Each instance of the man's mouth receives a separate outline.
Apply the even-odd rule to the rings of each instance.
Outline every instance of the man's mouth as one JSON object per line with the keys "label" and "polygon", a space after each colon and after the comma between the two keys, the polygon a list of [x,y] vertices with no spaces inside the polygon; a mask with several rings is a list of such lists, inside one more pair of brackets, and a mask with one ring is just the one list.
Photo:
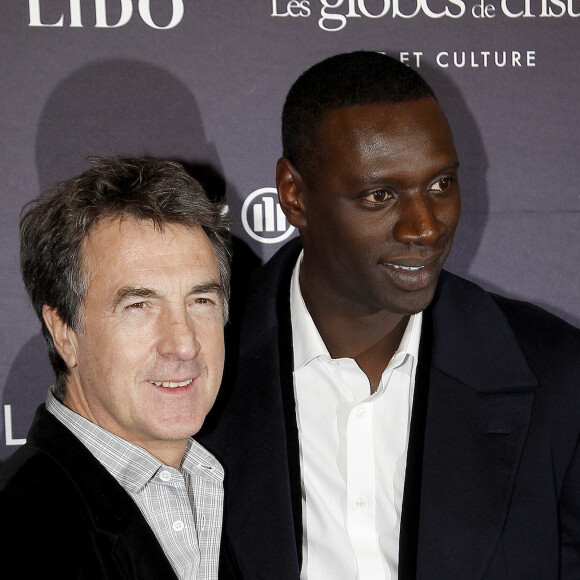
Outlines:
{"label": "man's mouth", "polygon": [[166,381],[149,381],[154,385],[166,388],[175,389],[173,388],[183,387],[187,386],[192,383],[194,379],[192,378],[180,382]]}
{"label": "man's mouth", "polygon": [[441,267],[441,253],[436,254],[434,253],[427,256],[403,256],[390,259],[394,261],[385,260],[380,262],[380,266],[386,274],[397,287],[407,291],[419,291],[432,286],[436,283]]}
{"label": "man's mouth", "polygon": [[408,271],[418,271],[424,268],[425,267],[424,265],[418,266],[407,266],[398,264],[390,263],[384,263],[384,265],[397,269]]}

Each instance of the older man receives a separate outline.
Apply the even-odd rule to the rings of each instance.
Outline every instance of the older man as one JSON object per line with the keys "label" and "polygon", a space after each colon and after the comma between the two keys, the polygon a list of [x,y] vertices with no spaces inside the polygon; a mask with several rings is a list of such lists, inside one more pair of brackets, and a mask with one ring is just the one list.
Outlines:
{"label": "older man", "polygon": [[580,571],[580,332],[538,308],[491,294],[442,269],[451,248],[460,213],[459,162],[451,129],[430,87],[414,70],[387,56],[369,51],[334,56],[308,69],[289,90],[282,116],[283,157],[278,161],[276,176],[280,202],[290,223],[299,229],[301,239],[289,243],[256,274],[250,290],[240,341],[239,366],[230,404],[205,443],[227,467],[225,527],[244,578],[278,580],[483,580],[579,578]]}
{"label": "older man", "polygon": [[218,208],[209,201],[200,185],[176,163],[146,159],[101,159],[81,175],[62,183],[33,201],[21,220],[21,263],[24,282],[42,327],[57,380],[36,415],[25,444],[0,470],[0,573],[7,578],[56,578],[217,579],[223,504],[223,469],[214,457],[191,438],[200,428],[217,395],[223,371],[224,351],[223,328],[226,320],[229,289],[229,237]]}

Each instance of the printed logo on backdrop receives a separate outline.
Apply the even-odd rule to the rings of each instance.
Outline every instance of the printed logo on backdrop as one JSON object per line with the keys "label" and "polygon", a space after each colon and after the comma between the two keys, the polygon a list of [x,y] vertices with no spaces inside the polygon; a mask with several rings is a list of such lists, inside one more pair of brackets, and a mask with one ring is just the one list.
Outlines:
{"label": "printed logo on backdrop", "polygon": [[446,18],[458,19],[470,15],[474,18],[483,19],[494,18],[499,15],[512,19],[521,18],[547,18],[576,17],[580,16],[580,0],[444,0],[443,4],[438,0],[272,0],[271,17],[309,18],[315,12],[318,17],[318,25],[323,31],[332,32],[343,30],[351,19],[365,18],[369,19],[396,18],[410,19],[420,15],[433,19]]}
{"label": "printed logo on backdrop", "polygon": [[259,188],[253,192],[245,199],[241,211],[241,221],[246,232],[251,238],[265,244],[272,244],[279,243],[289,238],[295,230],[293,226],[289,224],[283,212],[278,200],[278,196],[276,188],[271,187]]}
{"label": "printed logo on backdrop", "polygon": [[5,446],[20,446],[26,444],[26,439],[16,437],[14,433],[12,415],[12,405],[4,404],[4,420],[5,442]]}
{"label": "printed logo on backdrop", "polygon": [[[130,22],[133,17],[139,18],[148,26],[155,29],[164,30],[175,28],[182,20],[184,15],[184,0],[94,0],[94,2],[86,2],[82,0],[29,0],[29,27],[64,27],[66,22],[68,27],[83,28],[89,17],[95,28],[119,28]],[[154,13],[163,13],[166,21],[166,14],[171,14],[168,22],[160,23],[152,16],[151,1],[154,6]],[[57,2],[61,5],[60,16],[54,17],[54,10]],[[49,19],[45,13],[50,7],[53,18]],[[135,1],[138,10],[133,10]]]}

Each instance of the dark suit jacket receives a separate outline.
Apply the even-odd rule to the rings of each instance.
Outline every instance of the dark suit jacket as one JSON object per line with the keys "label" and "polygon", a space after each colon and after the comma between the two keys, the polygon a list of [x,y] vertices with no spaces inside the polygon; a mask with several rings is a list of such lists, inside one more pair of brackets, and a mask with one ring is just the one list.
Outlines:
{"label": "dark suit jacket", "polygon": [[169,580],[177,578],[159,543],[134,501],[74,435],[41,405],[37,411],[25,445],[0,467],[0,577],[8,579],[100,579]]}
{"label": "dark suit jacket", "polygon": [[[489,294],[470,282],[445,272],[441,275],[434,301],[424,313],[406,472],[400,542],[400,579],[480,580],[580,578],[580,332],[539,308]],[[257,272],[248,298],[241,333],[237,377],[228,403],[202,441],[226,467],[225,528],[244,579],[298,580],[302,555],[302,526],[299,451],[292,381],[292,347],[289,314],[289,280],[301,246],[291,241],[267,264]]]}

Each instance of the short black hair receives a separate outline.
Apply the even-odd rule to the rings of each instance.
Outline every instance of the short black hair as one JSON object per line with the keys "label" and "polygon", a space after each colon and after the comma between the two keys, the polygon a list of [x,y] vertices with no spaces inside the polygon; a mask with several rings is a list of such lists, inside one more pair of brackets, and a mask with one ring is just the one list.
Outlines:
{"label": "short black hair", "polygon": [[302,173],[308,170],[313,151],[314,135],[326,113],[334,110],[369,104],[394,104],[412,101],[425,97],[436,98],[434,92],[424,79],[413,69],[394,58],[379,52],[367,51],[356,51],[332,56],[316,64],[307,70],[298,78],[289,91],[282,111],[282,135],[283,155]]}
{"label": "short black hair", "polygon": [[224,321],[226,320],[230,286],[231,243],[227,219],[223,217],[220,206],[210,201],[201,185],[176,162],[145,158],[124,158],[114,156],[106,158],[92,158],[93,166],[78,176],[55,185],[25,206],[20,224],[21,244],[21,273],[32,304],[40,321],[50,360],[56,375],[56,397],[63,399],[69,369],[57,351],[42,314],[44,304],[55,309],[62,321],[76,331],[82,330],[82,309],[88,287],[87,273],[83,269],[82,245],[89,233],[102,221],[130,219],[140,222],[151,222],[160,232],[168,225],[182,225],[189,228],[202,227],[212,244],[219,266],[224,305]]}

